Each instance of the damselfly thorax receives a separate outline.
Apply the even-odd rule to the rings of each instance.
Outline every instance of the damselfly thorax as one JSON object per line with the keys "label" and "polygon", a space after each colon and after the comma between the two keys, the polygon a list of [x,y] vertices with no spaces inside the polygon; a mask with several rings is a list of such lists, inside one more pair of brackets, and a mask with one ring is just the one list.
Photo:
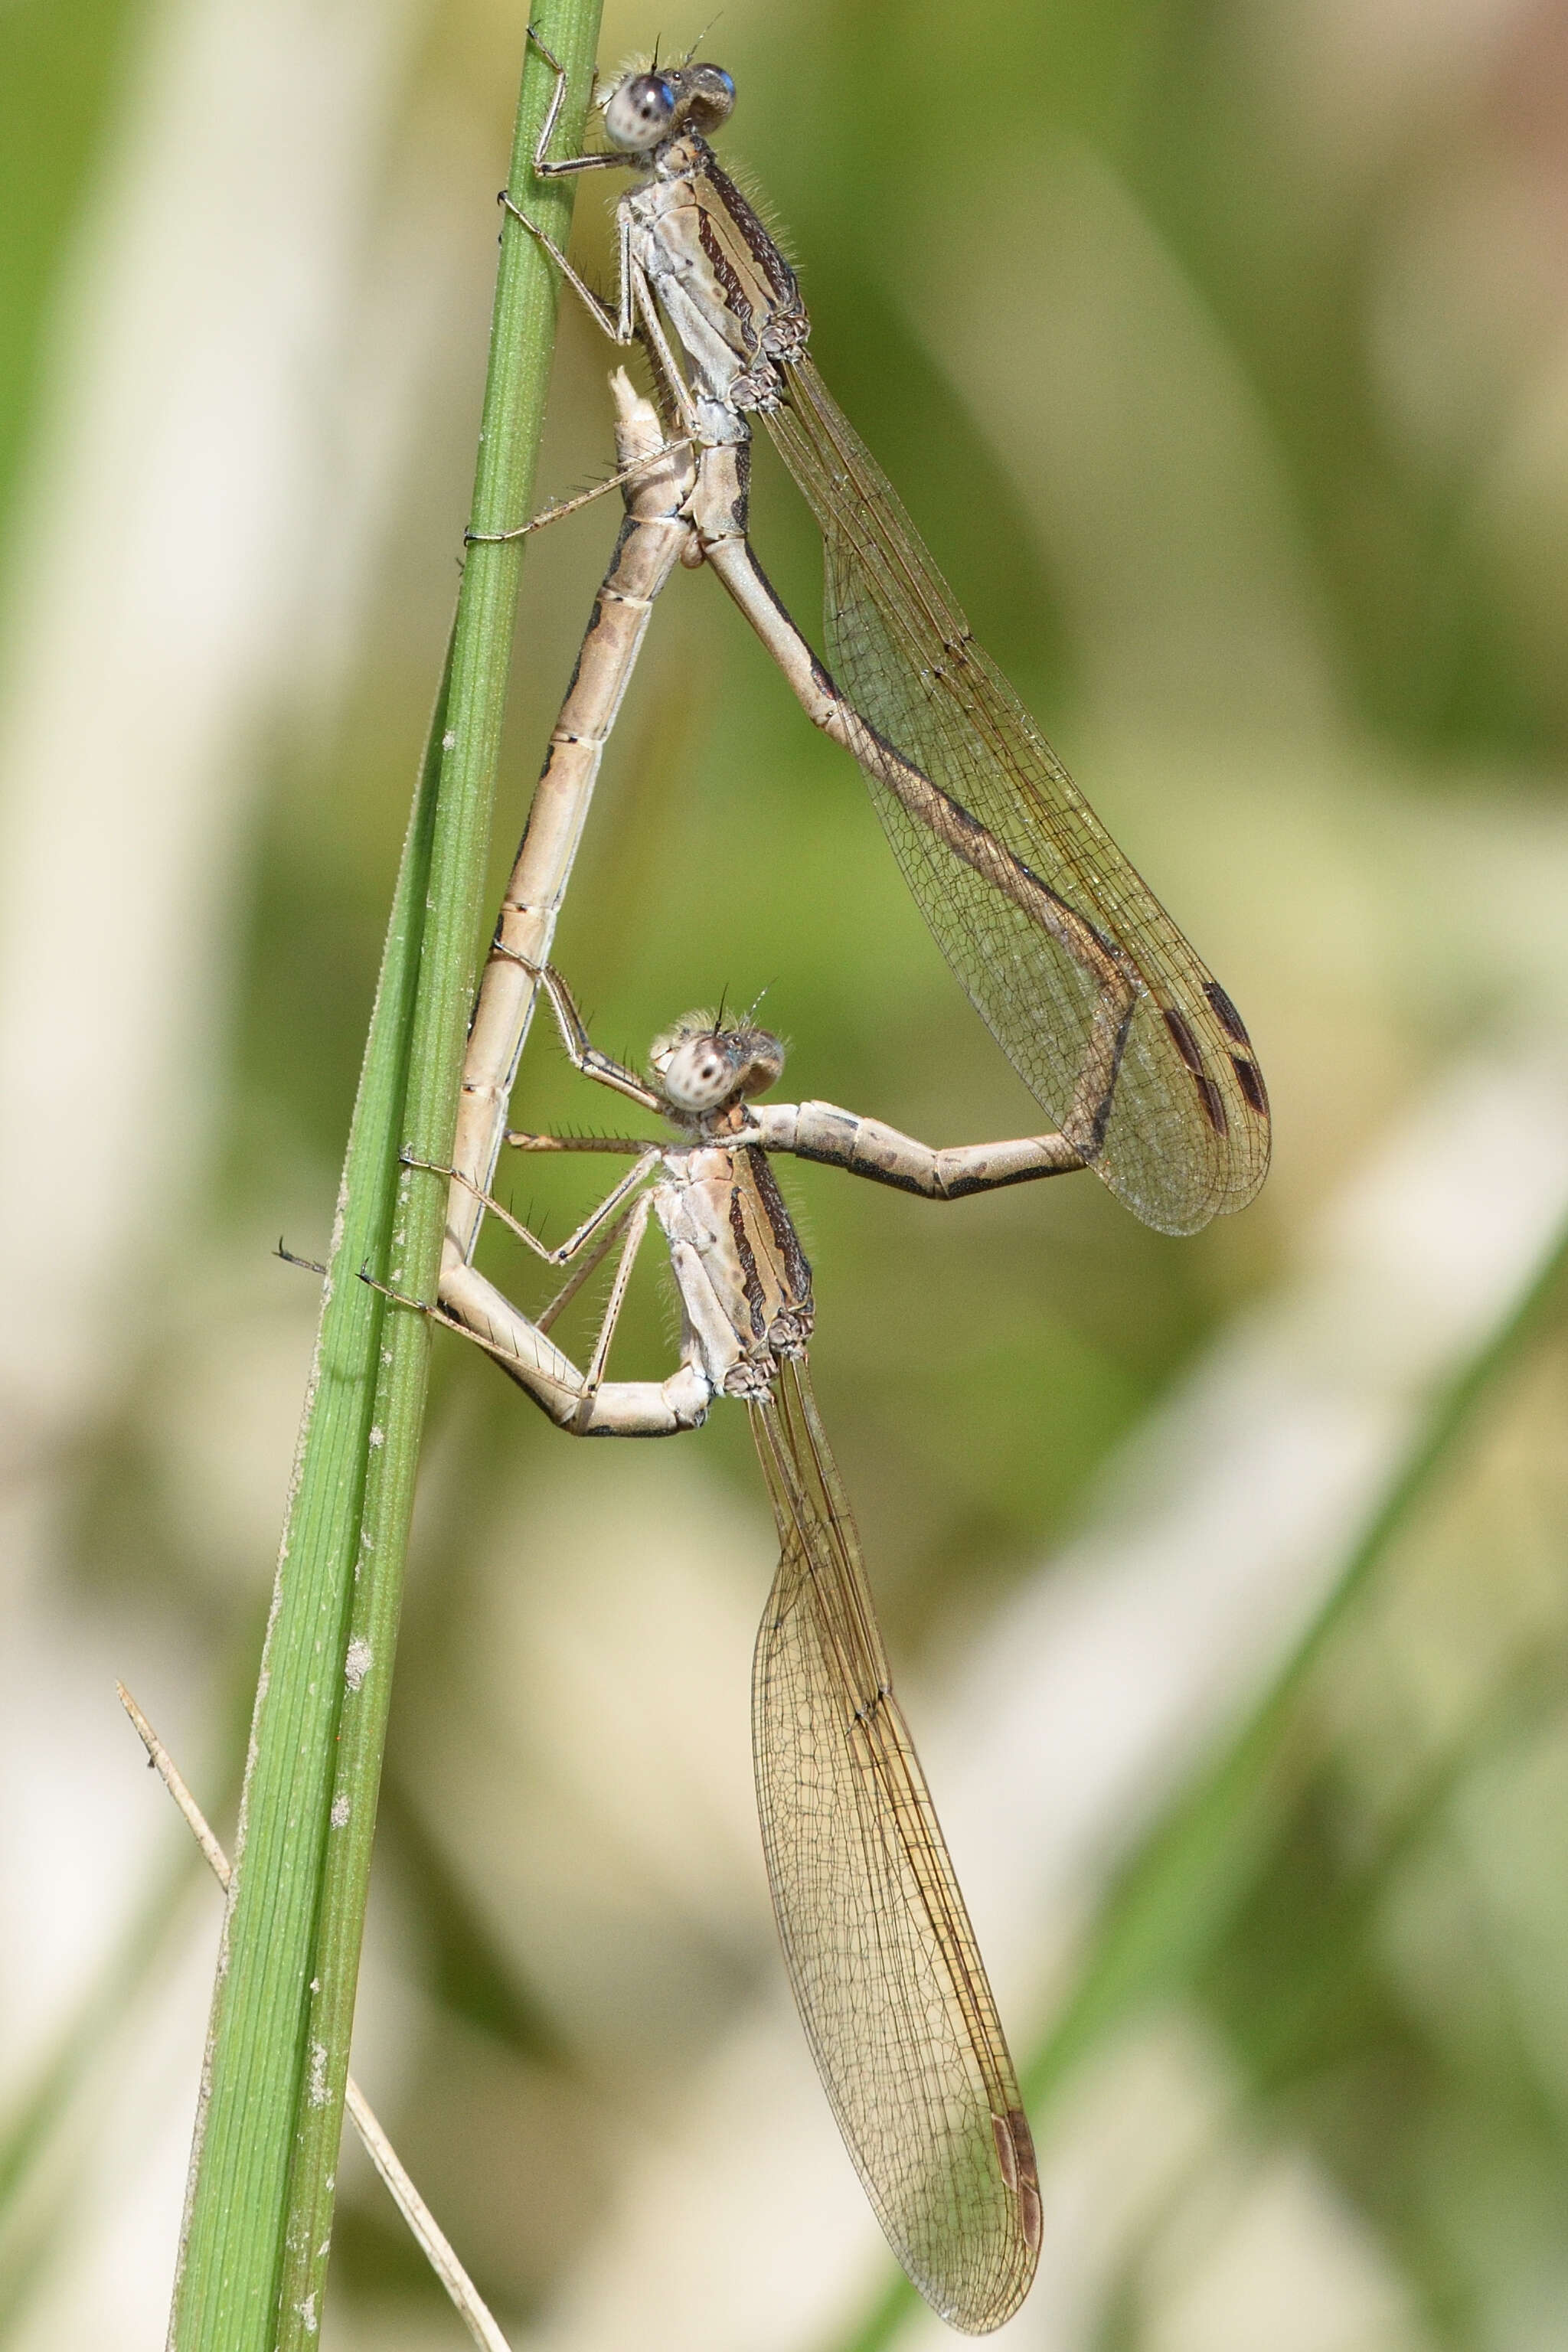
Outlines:
{"label": "damselfly thorax", "polygon": [[692,131],[655,152],[648,178],[625,194],[619,208],[630,258],[658,301],[687,355],[699,438],[714,446],[744,436],[738,412],[773,409],[784,391],[779,363],[795,360],[805,350],[810,326],[795,274],[750,204],[721,168],[704,138]]}
{"label": "damselfly thorax", "polygon": [[803,1355],[814,1324],[810,1267],[765,1155],[752,1147],[716,1141],[664,1149],[660,1178],[651,1188],[654,1213],[667,1240],[684,1319],[682,1352],[695,1357],[714,1394],[751,1400],[768,1392],[780,1361]]}

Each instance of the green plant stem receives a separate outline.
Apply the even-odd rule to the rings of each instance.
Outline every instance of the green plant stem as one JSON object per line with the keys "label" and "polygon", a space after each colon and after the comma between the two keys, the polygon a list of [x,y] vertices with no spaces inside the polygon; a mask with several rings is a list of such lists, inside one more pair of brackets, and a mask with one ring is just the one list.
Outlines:
{"label": "green plant stem", "polygon": [[[444,1222],[444,1187],[400,1168],[400,1148],[437,1163],[448,1156],[474,961],[522,543],[472,548],[405,847],[351,1134],[317,1349],[258,1686],[208,2043],[170,2338],[174,2352],[262,2352],[316,2341],[380,1764],[428,1359],[428,1322],[357,1278],[363,1268],[416,1297],[434,1297]],[[528,513],[552,352],[557,290],[552,267],[510,218],[504,226],[473,513],[476,530],[506,529]],[[537,12],[541,33],[569,70],[577,102],[563,120],[564,140],[580,131],[596,36],[599,0],[556,0]],[[553,82],[531,47],[525,62],[513,158],[514,184],[522,186]],[[572,181],[531,196],[541,225],[563,242],[570,226]]]}
{"label": "green plant stem", "polygon": [[[1100,1909],[1068,1999],[1021,2072],[1023,2091],[1035,2124],[1080,2061],[1132,2016],[1180,1993],[1214,1953],[1271,1852],[1292,1798],[1288,1732],[1291,1712],[1327,1642],[1367,1586],[1501,1380],[1539,1332],[1568,1274],[1567,1227],[1542,1257],[1528,1286],[1443,1391],[1312,1618],[1240,1729],[1167,1807],[1121,1868]],[[901,2275],[892,2282],[857,2333],[841,2339],[845,2352],[882,2352],[915,2305],[915,2291]]]}
{"label": "green plant stem", "polygon": [[[309,2060],[298,2104],[277,2352],[310,2352],[318,2326],[326,2274],[359,1964],[432,1328],[424,1315],[395,1308],[389,1315],[377,1388],[338,1739],[338,1756],[307,2032]],[[458,607],[442,740],[441,782],[405,1114],[408,1154],[438,1166],[449,1161],[484,900],[489,841],[523,541],[469,547]],[[533,239],[506,215],[472,508],[475,530],[502,530],[531,512],[559,293],[558,275]],[[416,1298],[435,1298],[445,1231],[447,1184],[426,1171],[404,1171],[392,1285]],[[553,84],[547,66],[531,44],[522,79],[509,185],[530,189],[531,213],[561,246],[570,233],[573,180],[542,184],[531,178],[531,157]],[[571,77],[560,134],[570,148],[579,141],[596,50],[599,0],[536,10],[537,29]]]}
{"label": "green plant stem", "polygon": [[[216,1975],[169,2343],[175,2352],[271,2352],[296,2102],[304,2062],[306,2013],[349,1599],[356,1557],[385,1301],[356,1276],[361,1265],[385,1270],[396,1195],[397,1150],[430,860],[437,764],[427,751],[402,860],[345,1163],[317,1344],[256,1699],[229,1895]],[[431,740],[438,745],[442,716],[439,703]]]}

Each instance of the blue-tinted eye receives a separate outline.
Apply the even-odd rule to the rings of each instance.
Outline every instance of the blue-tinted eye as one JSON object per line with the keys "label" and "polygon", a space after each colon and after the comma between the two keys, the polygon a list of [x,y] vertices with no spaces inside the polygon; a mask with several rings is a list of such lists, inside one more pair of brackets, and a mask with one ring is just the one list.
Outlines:
{"label": "blue-tinted eye", "polygon": [[736,100],[733,79],[721,68],[700,62],[688,68],[683,77],[688,95],[686,118],[690,126],[702,133],[716,129],[729,118]]}

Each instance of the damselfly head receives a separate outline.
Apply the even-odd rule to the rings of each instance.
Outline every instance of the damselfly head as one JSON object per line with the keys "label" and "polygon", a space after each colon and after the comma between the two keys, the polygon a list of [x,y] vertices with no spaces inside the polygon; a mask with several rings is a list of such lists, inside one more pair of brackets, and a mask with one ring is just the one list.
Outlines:
{"label": "damselfly head", "polygon": [[690,1013],[653,1042],[649,1066],[672,1112],[679,1118],[702,1119],[734,1101],[764,1092],[777,1081],[784,1063],[784,1049],[779,1038],[749,1024],[726,1028],[710,1013]]}
{"label": "damselfly head", "polygon": [[659,144],[679,128],[706,132],[719,127],[733,109],[735,94],[732,77],[717,66],[699,62],[667,68],[638,68],[623,76],[601,100],[606,136],[612,145],[626,152],[647,152]]}

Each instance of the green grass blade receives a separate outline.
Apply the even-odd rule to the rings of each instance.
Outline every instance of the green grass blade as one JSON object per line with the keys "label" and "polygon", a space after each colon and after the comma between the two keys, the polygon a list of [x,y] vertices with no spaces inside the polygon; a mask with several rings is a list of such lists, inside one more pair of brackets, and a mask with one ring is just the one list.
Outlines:
{"label": "green grass blade", "polygon": [[[1178,1993],[1215,1952],[1267,1858],[1293,1799],[1281,1737],[1294,1703],[1327,1642],[1370,1580],[1502,1378],[1537,1335],[1568,1274],[1568,1229],[1562,1231],[1543,1257],[1528,1286],[1442,1392],[1316,1612],[1242,1727],[1157,1820],[1124,1866],[1101,1907],[1069,1996],[1020,2074],[1026,2100],[1036,2124],[1079,2063],[1132,2015]],[[916,2305],[915,2291],[902,2276],[895,2279],[858,2331],[840,2339],[845,2352],[881,2352]]]}
{"label": "green grass blade", "polygon": [[1136,2008],[1175,1992],[1207,1958],[1230,1921],[1291,1795],[1276,1768],[1286,1717],[1331,1635],[1365,1587],[1501,1379],[1537,1332],[1568,1270],[1568,1230],[1555,1239],[1527,1289],[1446,1388],[1314,1615],[1241,1731],[1159,1821],[1121,1874],[1104,1906],[1076,1990],[1024,2073],[1026,2095],[1040,2102],[1049,2098],[1080,2055]]}
{"label": "green grass blade", "polygon": [[[307,2034],[308,2063],[299,2099],[279,2324],[278,2352],[307,2352],[316,2335],[327,2263],[361,1945],[428,1363],[430,1325],[421,1314],[392,1307],[385,1325],[364,1497],[360,1572],[355,1581]],[[522,543],[470,547],[457,615],[420,984],[415,1016],[405,1129],[411,1156],[442,1165],[449,1160],[484,901],[487,855]],[[559,287],[555,272],[523,229],[506,221],[473,505],[476,530],[503,530],[531,511]],[[412,1297],[434,1298],[446,1222],[447,1184],[427,1172],[405,1171],[391,1282]],[[599,5],[538,9],[540,34],[568,70],[572,95],[558,131],[565,152],[579,141],[595,59]],[[510,185],[531,187],[531,159],[552,85],[547,67],[531,46],[519,110]],[[542,226],[563,246],[569,231],[572,182],[557,183],[529,201]]]}
{"label": "green grass blade", "polygon": [[[433,1297],[444,1222],[444,1187],[400,1169],[400,1147],[437,1162],[447,1157],[481,910],[480,900],[521,549],[520,543],[471,549],[399,879],[353,1126],[302,1440],[258,1692],[234,1873],[215,1995],[170,2342],[177,2352],[258,2352],[314,2340],[331,2206],[375,1798],[428,1359],[428,1325],[356,1278],[363,1266],[415,1296]],[[551,360],[557,292],[553,270],[523,230],[504,226],[473,515],[476,529],[506,528],[527,514]],[[598,0],[560,0],[539,10],[540,32],[571,71],[576,103],[562,125],[568,141],[581,121],[597,30]],[[522,185],[552,79],[531,47],[523,73],[513,163]],[[571,183],[540,192],[537,216],[560,239],[570,226]]]}
{"label": "green grass blade", "polygon": [[214,1996],[170,2339],[179,2352],[244,2347],[271,2352],[296,2103],[304,2063],[306,2014],[348,1606],[357,1551],[385,1301],[357,1276],[361,1265],[386,1266],[396,1194],[398,1145],[429,869],[446,688],[442,687],[405,841],[347,1151],[327,1283],[254,1713],[231,1887]]}

